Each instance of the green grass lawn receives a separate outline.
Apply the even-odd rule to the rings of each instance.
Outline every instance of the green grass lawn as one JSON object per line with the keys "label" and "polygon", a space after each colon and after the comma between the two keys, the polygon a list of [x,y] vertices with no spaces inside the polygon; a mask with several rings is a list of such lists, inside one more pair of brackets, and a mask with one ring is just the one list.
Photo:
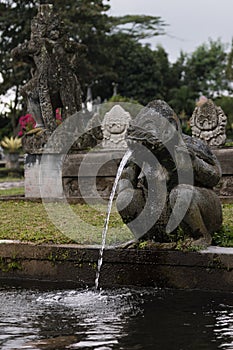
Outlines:
{"label": "green grass lawn", "polygon": [[214,234],[213,240],[215,245],[217,245],[227,247],[233,247],[233,204],[223,204],[223,222],[222,229],[218,232]]}
{"label": "green grass lawn", "polygon": [[[5,196],[13,196],[24,195],[24,187],[17,187],[19,188],[1,189],[0,190],[0,197]],[[5,177],[0,177],[0,186],[1,188],[1,183],[6,182],[16,182],[23,181],[24,179],[24,177],[4,176]],[[1,168],[0,171],[1,169],[0,173],[2,170]]]}
{"label": "green grass lawn", "polygon": [[24,187],[17,187],[19,188],[14,188],[4,189],[0,190],[0,197],[5,196],[13,196],[24,195]]}
{"label": "green grass lawn", "polygon": [[[76,204],[74,205],[66,205],[59,203],[45,204],[26,201],[17,201],[12,200],[8,201],[0,201],[0,239],[10,239],[40,243],[55,243],[59,244],[68,243],[91,244],[101,244],[102,234],[103,227],[106,215],[106,206],[96,205],[91,207],[87,205]],[[213,244],[228,247],[233,247],[233,204],[223,204],[223,222],[222,229],[213,235]],[[107,244],[117,244],[125,242],[134,238],[132,234],[127,227],[123,223],[119,214],[113,209],[110,219],[109,230],[107,236]],[[20,195],[24,193],[24,188],[16,188],[7,190],[0,190],[0,197],[3,195]]]}
{"label": "green grass lawn", "polygon": [[24,177],[0,177],[0,183],[5,182],[10,182],[19,181],[23,181],[24,179]]}
{"label": "green grass lawn", "polygon": [[[72,205],[64,205],[60,203],[50,203],[45,206],[41,203],[37,203],[26,201],[15,201],[0,201],[1,212],[0,233],[0,239],[11,239],[23,241],[29,241],[39,243],[68,243],[91,244],[101,244],[103,227],[106,215],[106,207],[100,206],[91,207],[87,205],[82,205],[78,204]],[[123,223],[119,215],[116,211],[111,214],[108,236],[107,234],[107,244],[118,244],[133,239],[132,233],[129,230]]]}

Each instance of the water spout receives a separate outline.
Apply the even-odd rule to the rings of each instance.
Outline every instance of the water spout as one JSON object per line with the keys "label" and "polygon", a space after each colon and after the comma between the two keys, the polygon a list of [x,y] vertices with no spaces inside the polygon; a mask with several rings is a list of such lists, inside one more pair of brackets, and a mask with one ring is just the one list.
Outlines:
{"label": "water spout", "polygon": [[99,286],[99,282],[100,272],[102,266],[103,260],[103,255],[106,242],[106,239],[111,211],[111,210],[114,198],[117,186],[123,170],[126,164],[132,153],[132,151],[128,150],[123,157],[119,166],[109,199],[106,216],[102,233],[102,242],[99,254],[99,256],[96,275],[95,284],[95,289],[97,290]]}

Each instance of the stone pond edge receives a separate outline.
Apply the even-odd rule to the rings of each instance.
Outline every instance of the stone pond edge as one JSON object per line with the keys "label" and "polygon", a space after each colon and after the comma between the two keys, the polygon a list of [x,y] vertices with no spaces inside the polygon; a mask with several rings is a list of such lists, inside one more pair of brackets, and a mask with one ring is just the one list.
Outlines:
{"label": "stone pond edge", "polygon": [[[185,289],[195,289],[212,290],[233,292],[233,248],[227,248],[210,246],[205,250],[194,252],[188,252],[167,250],[123,248],[109,247],[105,248],[99,284],[100,288],[110,288],[131,286],[140,287],[153,287]],[[27,282],[31,284],[35,283],[44,284],[54,283],[61,287],[65,286],[76,287],[94,287],[99,251],[99,246],[41,244],[25,243],[6,240],[0,242],[0,285],[4,282],[16,283]]]}

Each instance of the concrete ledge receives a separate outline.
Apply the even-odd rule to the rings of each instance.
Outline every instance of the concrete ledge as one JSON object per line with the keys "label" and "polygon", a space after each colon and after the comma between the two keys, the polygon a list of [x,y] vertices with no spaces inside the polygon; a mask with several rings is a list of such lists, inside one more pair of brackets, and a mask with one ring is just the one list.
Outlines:
{"label": "concrete ledge", "polygon": [[[151,286],[188,289],[204,289],[224,291],[233,291],[233,248],[210,247],[206,250],[198,252],[183,252],[179,251],[123,249],[107,247],[104,252],[104,259],[100,277],[100,287],[145,286]],[[0,245],[0,279],[6,281],[39,281],[55,282],[61,284],[69,284],[76,287],[93,286],[96,274],[96,268],[99,255],[99,247],[72,245],[39,245],[6,241]]]}

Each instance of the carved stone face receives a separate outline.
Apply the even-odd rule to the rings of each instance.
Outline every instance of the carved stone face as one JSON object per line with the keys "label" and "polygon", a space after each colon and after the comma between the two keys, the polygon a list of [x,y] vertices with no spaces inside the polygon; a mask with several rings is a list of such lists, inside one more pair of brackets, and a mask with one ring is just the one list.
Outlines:
{"label": "carved stone face", "polygon": [[207,99],[203,102],[198,104],[197,105],[190,120],[190,124],[192,131],[192,136],[205,140],[210,146],[216,146],[223,145],[226,139],[225,128],[226,128],[227,118],[223,111],[220,107],[215,105],[213,101]]}
{"label": "carved stone face", "polygon": [[207,102],[198,108],[196,115],[196,126],[203,130],[211,130],[215,128],[217,126],[218,122],[218,117],[216,111],[215,105],[212,103],[211,102],[213,101],[209,101]]}
{"label": "carved stone face", "polygon": [[106,129],[112,134],[119,134],[123,133],[126,129],[127,125],[122,123],[119,120],[119,123],[116,119],[116,121],[110,121],[110,122],[106,124]]}
{"label": "carved stone face", "polygon": [[129,125],[129,123],[131,119],[130,114],[126,111],[119,105],[114,105],[111,110],[105,114],[101,127],[103,134],[103,147],[114,148],[120,147],[125,148],[127,147],[125,139],[126,132]]}

